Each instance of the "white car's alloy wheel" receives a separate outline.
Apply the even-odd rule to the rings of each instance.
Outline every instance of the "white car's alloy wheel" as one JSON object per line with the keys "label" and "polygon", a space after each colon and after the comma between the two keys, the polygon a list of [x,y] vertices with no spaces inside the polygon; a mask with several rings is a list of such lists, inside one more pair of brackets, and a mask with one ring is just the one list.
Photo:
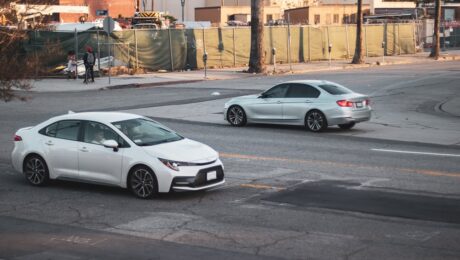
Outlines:
{"label": "white car's alloy wheel", "polygon": [[133,170],[130,176],[129,183],[129,187],[134,194],[135,195],[140,198],[149,198],[156,194],[158,189],[156,180],[152,172],[148,169],[144,167],[139,167]]}
{"label": "white car's alloy wheel", "polygon": [[47,167],[45,162],[40,157],[36,156],[30,156],[26,161],[24,165],[24,173],[26,178],[29,182],[31,184],[37,186],[43,185],[48,181],[49,177],[49,175]]}

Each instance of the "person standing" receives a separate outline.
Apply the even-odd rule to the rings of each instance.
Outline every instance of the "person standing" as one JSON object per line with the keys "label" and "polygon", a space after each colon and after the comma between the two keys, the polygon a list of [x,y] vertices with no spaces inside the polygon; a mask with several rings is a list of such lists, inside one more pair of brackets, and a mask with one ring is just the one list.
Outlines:
{"label": "person standing", "polygon": [[85,67],[85,79],[84,83],[88,83],[90,76],[91,78],[91,82],[94,82],[94,72],[95,56],[93,51],[91,47],[89,46],[85,49],[87,50],[85,54],[83,59]]}
{"label": "person standing", "polygon": [[75,79],[77,78],[76,71],[77,63],[74,51],[69,51],[68,54],[68,66],[67,64],[68,79]]}

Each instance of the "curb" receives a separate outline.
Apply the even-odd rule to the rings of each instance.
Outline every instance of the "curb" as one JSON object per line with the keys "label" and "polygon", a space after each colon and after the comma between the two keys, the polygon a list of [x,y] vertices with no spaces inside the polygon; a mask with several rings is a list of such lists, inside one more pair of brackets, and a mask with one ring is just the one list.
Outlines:
{"label": "curb", "polygon": [[120,85],[108,86],[99,88],[99,90],[108,90],[119,89],[138,88],[143,88],[169,85],[182,84],[186,84],[200,82],[204,81],[204,79],[202,80],[186,80],[170,81],[151,83],[136,83]]}

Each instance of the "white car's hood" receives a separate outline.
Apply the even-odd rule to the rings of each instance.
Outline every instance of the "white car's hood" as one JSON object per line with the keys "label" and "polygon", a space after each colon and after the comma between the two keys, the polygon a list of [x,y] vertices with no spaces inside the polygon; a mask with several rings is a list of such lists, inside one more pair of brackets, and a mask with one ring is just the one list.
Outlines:
{"label": "white car's hood", "polygon": [[213,161],[218,158],[218,153],[207,145],[185,138],[178,141],[167,143],[150,146],[142,147],[146,152],[152,156],[159,158],[176,161],[184,162],[199,163],[203,163]]}

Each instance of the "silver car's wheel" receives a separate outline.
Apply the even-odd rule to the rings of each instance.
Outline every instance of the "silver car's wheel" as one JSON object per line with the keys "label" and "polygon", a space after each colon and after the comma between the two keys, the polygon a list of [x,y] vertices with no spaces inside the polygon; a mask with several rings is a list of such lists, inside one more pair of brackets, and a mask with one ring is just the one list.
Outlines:
{"label": "silver car's wheel", "polygon": [[138,167],[133,169],[131,174],[129,176],[129,187],[133,194],[138,197],[143,199],[150,198],[157,193],[158,189],[157,182],[155,177],[152,171],[146,167]]}
{"label": "silver car's wheel", "polygon": [[327,127],[327,122],[326,118],[323,113],[317,110],[313,110],[309,112],[308,112],[305,119],[305,125],[310,131],[315,132],[319,132],[325,130]]}
{"label": "silver car's wheel", "polygon": [[246,115],[242,107],[238,106],[231,106],[228,111],[227,114],[227,119],[229,123],[233,126],[243,126],[246,124],[247,120]]}
{"label": "silver car's wheel", "polygon": [[48,182],[49,178],[49,172],[47,166],[45,162],[41,157],[34,155],[27,157],[25,161],[24,162],[23,171],[25,175],[25,176],[29,183],[35,186],[40,186],[44,185]]}

